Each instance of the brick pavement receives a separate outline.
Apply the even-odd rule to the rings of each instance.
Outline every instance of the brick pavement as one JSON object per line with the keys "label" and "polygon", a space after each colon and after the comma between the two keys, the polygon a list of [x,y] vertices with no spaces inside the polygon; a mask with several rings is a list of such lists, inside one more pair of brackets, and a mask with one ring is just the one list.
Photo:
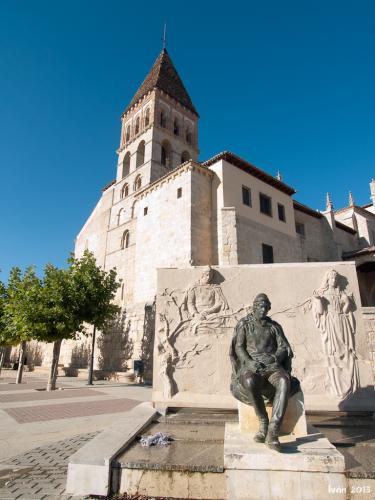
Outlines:
{"label": "brick pavement", "polygon": [[48,400],[70,398],[79,397],[96,396],[100,396],[105,395],[105,393],[92,389],[86,388],[88,389],[83,388],[81,389],[67,389],[48,392],[46,391],[39,392],[35,391],[27,393],[20,393],[12,394],[0,395],[0,403],[18,402],[29,401]]}
{"label": "brick pavement", "polygon": [[[69,457],[74,453],[86,442],[97,434],[97,432],[92,433],[83,434],[45,446],[36,448],[28,452],[4,461],[0,462],[0,466],[4,469],[0,471],[0,500],[67,500],[73,498],[64,494]],[[79,500],[80,497],[74,497],[75,500]]]}
{"label": "brick pavement", "polygon": [[3,411],[13,418],[19,423],[27,423],[41,421],[48,421],[58,419],[65,419],[75,417],[81,417],[122,412],[130,410],[141,402],[140,400],[120,398],[110,399],[105,400],[70,403],[67,405],[62,404],[37,406],[30,406],[4,409]]}

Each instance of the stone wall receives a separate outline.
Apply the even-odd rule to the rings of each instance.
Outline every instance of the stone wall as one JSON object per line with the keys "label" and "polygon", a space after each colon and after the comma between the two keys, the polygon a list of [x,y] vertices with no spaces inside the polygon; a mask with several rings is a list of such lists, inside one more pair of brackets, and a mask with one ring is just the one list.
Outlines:
{"label": "stone wall", "polygon": [[[254,297],[261,292],[267,293],[272,303],[271,318],[281,324],[294,352],[293,372],[301,382],[307,408],[313,410],[335,411],[364,410],[375,409],[373,374],[368,356],[369,346],[364,327],[355,264],[351,262],[334,262],[330,263],[308,263],[229,266],[217,267],[212,282],[204,282],[205,268],[165,269],[158,270],[158,288],[156,316],[156,334],[154,354],[154,385],[153,400],[158,404],[175,406],[235,407],[236,403],[229,390],[231,371],[229,350],[234,328],[238,321],[250,311]],[[208,308],[213,313],[204,313],[199,307]],[[334,275],[334,284],[328,285]],[[199,310],[194,313],[194,303]],[[372,314],[370,324],[374,327]]]}
{"label": "stone wall", "polygon": [[374,379],[375,383],[375,307],[363,307],[362,310],[363,317],[368,347],[368,356],[371,361]]}

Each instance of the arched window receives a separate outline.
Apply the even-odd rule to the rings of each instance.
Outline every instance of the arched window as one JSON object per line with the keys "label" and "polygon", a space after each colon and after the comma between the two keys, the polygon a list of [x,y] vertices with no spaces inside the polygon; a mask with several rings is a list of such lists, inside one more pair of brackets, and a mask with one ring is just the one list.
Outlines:
{"label": "arched window", "polygon": [[117,214],[116,219],[116,225],[119,226],[122,222],[124,219],[124,213],[125,213],[123,208],[121,208]]}
{"label": "arched window", "polygon": [[163,141],[161,148],[161,157],[160,161],[162,165],[168,168],[170,168],[171,160],[170,162],[171,153],[171,149],[170,145],[168,141]]}
{"label": "arched window", "polygon": [[192,142],[192,135],[191,131],[189,127],[187,127],[186,130],[186,135],[185,133],[186,141],[187,143],[191,144]]}
{"label": "arched window", "polygon": [[135,135],[137,135],[139,133],[140,129],[140,117],[138,116],[136,120],[135,129]]}
{"label": "arched window", "polygon": [[174,135],[175,135],[179,136],[180,132],[180,129],[179,122],[178,118],[175,118],[174,121]]}
{"label": "arched window", "polygon": [[161,110],[160,113],[160,126],[164,128],[166,128],[167,122],[166,118],[166,114],[164,110]]}
{"label": "arched window", "polygon": [[128,125],[126,129],[126,141],[127,143],[130,139],[130,125]]}
{"label": "arched window", "polygon": [[121,241],[121,249],[123,249],[128,248],[129,244],[129,239],[130,235],[129,230],[125,230],[122,236]]}
{"label": "arched window", "polygon": [[129,192],[129,185],[126,183],[125,183],[121,190],[121,199],[126,198],[128,196]]}
{"label": "arched window", "polygon": [[130,152],[127,152],[124,157],[123,161],[122,174],[122,178],[123,178],[129,174],[130,168]]}
{"label": "arched window", "polygon": [[181,155],[181,163],[183,163],[189,160],[191,157],[190,153],[187,151],[183,151],[183,153]]}
{"label": "arched window", "polygon": [[136,159],[136,167],[143,165],[145,156],[145,141],[141,141],[138,146],[137,150]]}
{"label": "arched window", "polygon": [[150,110],[151,109],[147,108],[145,114],[145,127],[147,127],[149,125],[150,121]]}
{"label": "arched window", "polygon": [[142,182],[141,175],[137,175],[136,179],[135,177],[134,186],[134,191],[136,191],[140,189],[142,185]]}

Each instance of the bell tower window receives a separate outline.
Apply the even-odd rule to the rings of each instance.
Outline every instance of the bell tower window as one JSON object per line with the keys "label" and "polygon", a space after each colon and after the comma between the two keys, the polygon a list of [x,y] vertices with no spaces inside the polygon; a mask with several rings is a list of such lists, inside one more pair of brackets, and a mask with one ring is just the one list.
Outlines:
{"label": "bell tower window", "polygon": [[134,191],[136,191],[140,189],[142,185],[142,180],[141,175],[137,175],[137,176],[134,182]]}
{"label": "bell tower window", "polygon": [[137,135],[139,133],[140,129],[140,117],[138,116],[136,120],[135,129],[135,135]]}
{"label": "bell tower window", "polygon": [[137,149],[136,162],[136,166],[137,168],[142,165],[143,165],[145,157],[145,141],[142,140],[139,144]]}
{"label": "bell tower window", "polygon": [[180,135],[180,131],[179,122],[177,118],[175,118],[174,121],[174,135],[178,136]]}
{"label": "bell tower window", "polygon": [[149,125],[150,121],[150,110],[151,109],[147,108],[145,114],[145,127],[147,127]]}
{"label": "bell tower window", "polygon": [[189,144],[193,143],[192,142],[192,134],[190,129],[189,126],[186,130],[185,139],[186,137],[186,142]]}
{"label": "bell tower window", "polygon": [[161,149],[161,159],[160,161],[162,165],[168,168],[170,167],[170,163],[171,149],[170,145],[168,141],[164,141],[162,144]]}
{"label": "bell tower window", "polygon": [[126,129],[126,141],[127,143],[130,139],[130,125],[128,125]]}
{"label": "bell tower window", "polygon": [[166,128],[167,122],[166,118],[166,114],[163,109],[162,111],[161,109],[160,116],[160,126],[164,128]]}
{"label": "bell tower window", "polygon": [[191,157],[190,153],[187,151],[183,151],[183,152],[181,156],[181,163],[183,163],[189,160]]}
{"label": "bell tower window", "polygon": [[130,168],[130,154],[131,153],[127,152],[124,157],[123,162],[122,174],[122,178],[123,178],[129,174]]}
{"label": "bell tower window", "polygon": [[129,192],[129,186],[126,182],[121,190],[121,199],[126,198],[128,196]]}

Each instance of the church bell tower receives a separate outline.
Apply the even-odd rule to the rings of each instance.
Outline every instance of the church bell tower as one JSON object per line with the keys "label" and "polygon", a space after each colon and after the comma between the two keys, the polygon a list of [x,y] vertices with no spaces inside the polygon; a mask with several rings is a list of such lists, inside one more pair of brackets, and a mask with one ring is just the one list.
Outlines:
{"label": "church bell tower", "polygon": [[122,115],[122,125],[120,145],[118,152],[118,162],[116,183],[124,186],[119,186],[126,195],[136,191],[159,178],[189,159],[197,160],[198,154],[198,114],[181,80],[165,47],[156,60],[153,66]]}

